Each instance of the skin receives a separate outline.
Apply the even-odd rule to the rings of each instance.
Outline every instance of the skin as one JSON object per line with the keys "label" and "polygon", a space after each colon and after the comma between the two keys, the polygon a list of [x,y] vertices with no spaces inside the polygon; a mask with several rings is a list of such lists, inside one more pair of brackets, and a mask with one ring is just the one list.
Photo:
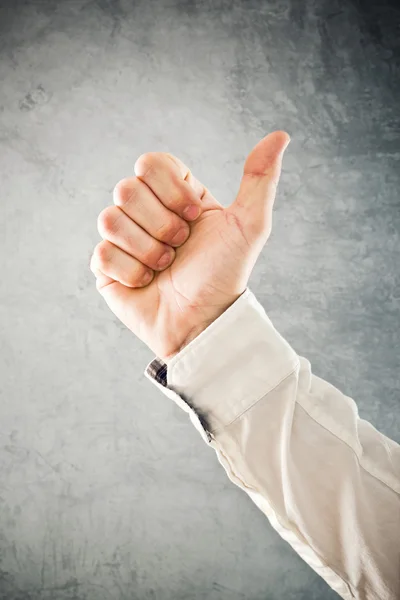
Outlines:
{"label": "skin", "polygon": [[[121,180],[114,189],[113,204],[103,210],[98,217],[98,231],[103,239],[95,248],[89,265],[96,278],[96,287],[114,314],[159,357],[167,362],[203,331],[240,297],[245,290],[254,265],[271,232],[272,224],[272,210],[280,177],[283,153],[291,138],[283,131],[276,131],[263,138],[253,149],[245,162],[242,179],[237,197],[230,207],[224,208],[181,160],[171,154],[155,152],[141,155],[135,163],[135,176]],[[183,215],[184,208],[193,204],[201,208],[200,216],[193,221]],[[167,249],[171,253],[170,261],[165,267],[158,267],[157,262]],[[185,237],[178,245],[172,241],[179,229],[184,229]],[[148,271],[152,276],[150,282],[143,282],[143,277]]]}

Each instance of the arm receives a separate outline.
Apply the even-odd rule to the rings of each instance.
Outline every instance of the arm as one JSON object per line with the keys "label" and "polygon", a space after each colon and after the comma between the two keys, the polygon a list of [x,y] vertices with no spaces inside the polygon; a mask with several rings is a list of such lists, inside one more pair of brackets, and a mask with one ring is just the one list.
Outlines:
{"label": "arm", "polygon": [[230,480],[246,492],[267,517],[274,528],[319,575],[343,598],[363,600],[397,600],[400,596],[400,446],[380,433],[371,424],[359,418],[356,403],[330,384],[313,374],[308,360],[298,355],[274,328],[261,305],[248,287],[237,301],[166,364],[157,358],[146,367],[145,376],[187,412],[206,443],[214,449]]}

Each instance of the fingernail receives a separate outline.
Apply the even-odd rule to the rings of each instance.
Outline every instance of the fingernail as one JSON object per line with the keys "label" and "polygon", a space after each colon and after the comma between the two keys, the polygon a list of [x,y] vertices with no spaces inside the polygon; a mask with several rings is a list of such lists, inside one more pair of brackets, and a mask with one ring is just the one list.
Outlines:
{"label": "fingernail", "polygon": [[161,256],[161,257],[157,263],[157,268],[162,268],[164,267],[171,262],[171,253],[168,251]]}
{"label": "fingernail", "polygon": [[188,236],[187,225],[186,228],[181,228],[175,235],[172,239],[171,242],[172,245],[177,246],[181,245],[187,238]]}
{"label": "fingernail", "polygon": [[188,207],[183,211],[183,215],[186,220],[193,220],[197,219],[200,214],[201,210],[200,207],[196,206],[197,205],[192,205]]}
{"label": "fingernail", "polygon": [[142,278],[142,285],[146,285],[152,280],[153,276],[153,271],[146,271],[146,272]]}

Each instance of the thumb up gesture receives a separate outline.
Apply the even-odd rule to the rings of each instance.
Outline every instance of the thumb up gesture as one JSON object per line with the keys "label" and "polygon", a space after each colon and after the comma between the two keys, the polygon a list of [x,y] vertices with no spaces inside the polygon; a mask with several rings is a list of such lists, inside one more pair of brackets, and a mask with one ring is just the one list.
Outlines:
{"label": "thumb up gesture", "polygon": [[271,232],[273,206],[281,171],[283,153],[290,141],[289,135],[281,130],[264,137],[253,149],[245,161],[243,175],[236,199],[227,209],[223,207],[179,159],[168,153],[148,153],[140,156],[135,165],[135,177],[124,179],[117,184],[114,191],[114,204],[103,210],[98,217],[98,229],[103,240],[95,247],[91,260],[90,268],[96,277],[96,287],[114,314],[159,357],[166,362],[211,324],[244,292],[256,261]]}

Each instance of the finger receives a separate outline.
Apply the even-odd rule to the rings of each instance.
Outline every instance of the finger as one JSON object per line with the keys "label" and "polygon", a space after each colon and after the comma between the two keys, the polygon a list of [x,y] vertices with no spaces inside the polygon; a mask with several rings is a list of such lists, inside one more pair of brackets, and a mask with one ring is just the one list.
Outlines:
{"label": "finger", "polygon": [[91,263],[91,270],[95,276],[96,278],[96,287],[98,291],[99,291],[108,285],[115,282],[115,280],[107,276]]}
{"label": "finger", "polygon": [[190,169],[177,157],[169,153],[164,153],[164,155],[168,160],[172,162],[174,166],[174,170],[178,173],[180,177],[189,183],[194,190],[197,196],[202,200],[208,191],[206,187],[197,179],[193,175]]}
{"label": "finger", "polygon": [[154,193],[166,207],[188,221],[196,220],[201,213],[202,209],[202,204],[199,196],[193,188],[185,179],[189,170],[186,166],[180,166],[173,160],[164,153],[153,152],[141,155],[135,164],[134,169],[136,176],[140,178]]}
{"label": "finger", "polygon": [[[91,264],[91,269],[96,276],[96,287],[98,291],[102,296],[114,314],[129,328],[133,331],[132,326],[135,316],[135,308],[134,295],[140,293],[141,288],[144,292],[146,288],[145,284],[135,289],[125,285],[105,275],[96,267]],[[137,317],[135,326],[137,328],[138,320]],[[139,322],[140,324],[140,315]]]}
{"label": "finger", "polygon": [[173,212],[165,207],[146,184],[137,177],[132,177],[121,180],[115,187],[113,194],[114,204],[120,208],[127,216],[135,222],[152,237],[171,246],[177,247],[185,242],[190,234],[190,229],[188,223]]}
{"label": "finger", "polygon": [[180,159],[169,153],[165,153],[165,156],[175,163],[180,171],[181,175],[186,174],[184,178],[194,190],[200,199],[203,211],[219,208],[223,209],[223,205],[216,200],[207,187],[198,180]]}
{"label": "finger", "polygon": [[155,270],[162,270],[171,264],[175,256],[175,252],[173,248],[153,238],[136,223],[131,219],[117,206],[109,206],[101,212],[98,218],[98,230],[101,236],[148,267]]}
{"label": "finger", "polygon": [[[154,272],[149,269],[138,260],[125,252],[107,240],[104,240],[97,245],[94,251],[91,263],[91,268],[94,273],[97,271],[100,275],[104,275],[116,282],[118,282],[127,287],[134,288],[143,287],[149,283],[154,278]],[[103,280],[103,287],[110,285],[112,281],[107,282]]]}

